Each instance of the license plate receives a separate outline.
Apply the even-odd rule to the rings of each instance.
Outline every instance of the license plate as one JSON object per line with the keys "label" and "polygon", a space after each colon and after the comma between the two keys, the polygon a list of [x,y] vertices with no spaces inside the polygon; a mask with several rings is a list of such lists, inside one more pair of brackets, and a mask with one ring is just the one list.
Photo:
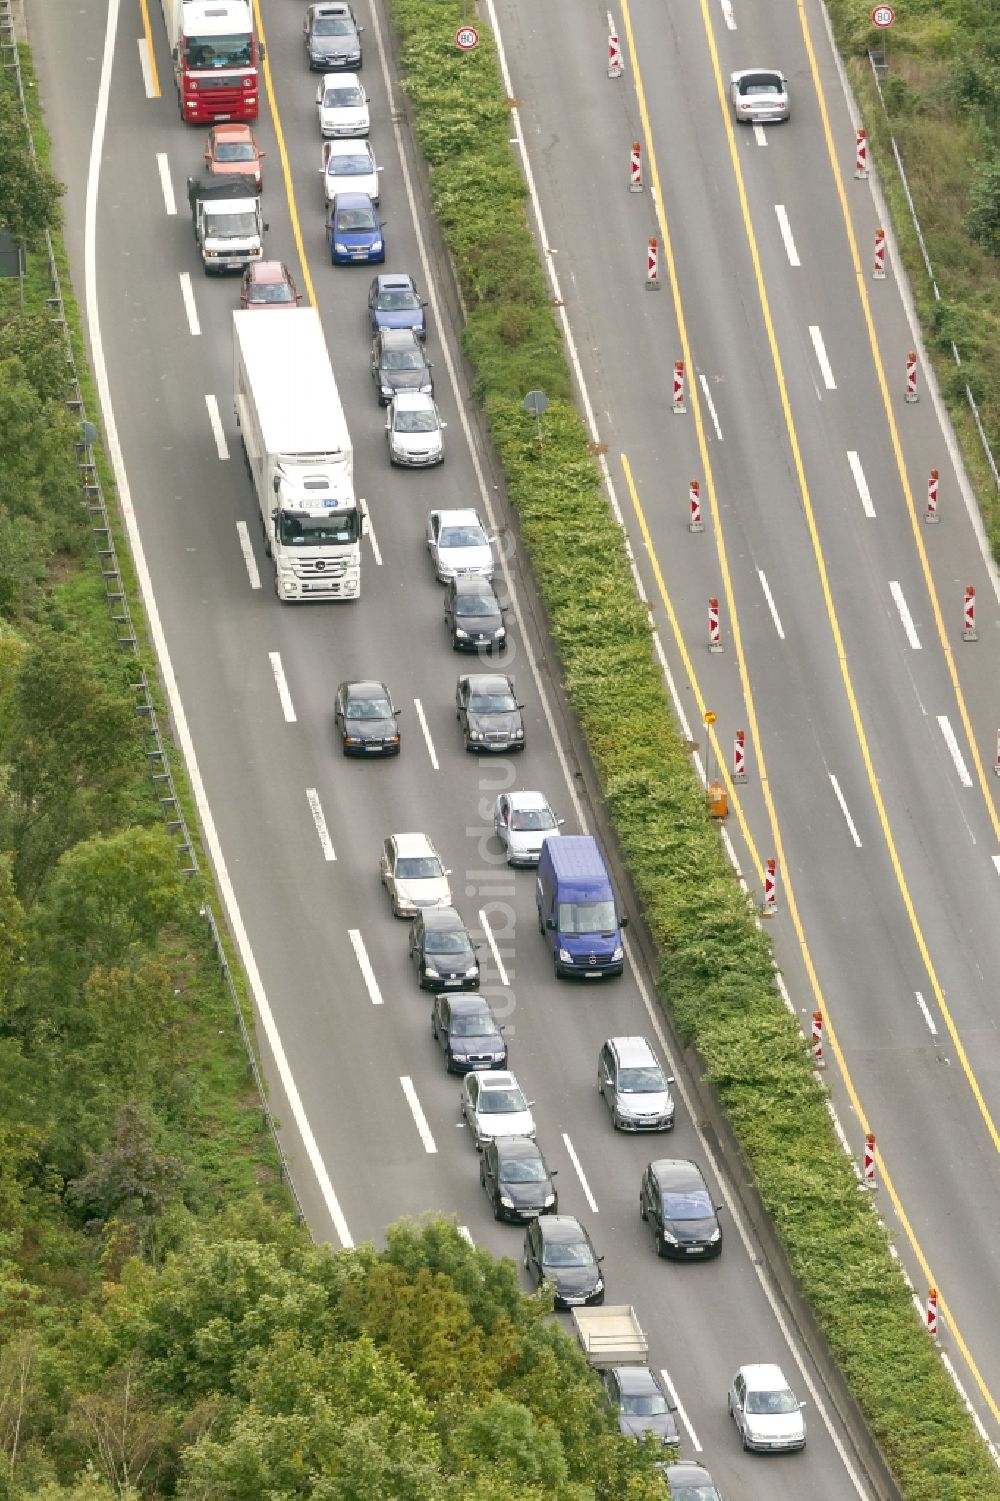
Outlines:
{"label": "license plate", "polygon": [[584,978],[601,978],[601,971],[597,970],[584,971]]}
{"label": "license plate", "polygon": [[454,978],[447,978],[444,983],[448,987],[456,987],[461,984],[461,980],[458,976]]}
{"label": "license plate", "polygon": [[377,753],[382,750],[382,746],[373,744],[368,744],[365,748],[367,753]]}
{"label": "license plate", "polygon": [[702,1254],[704,1248],[700,1247],[686,1247],[686,1254],[693,1255],[698,1254]]}

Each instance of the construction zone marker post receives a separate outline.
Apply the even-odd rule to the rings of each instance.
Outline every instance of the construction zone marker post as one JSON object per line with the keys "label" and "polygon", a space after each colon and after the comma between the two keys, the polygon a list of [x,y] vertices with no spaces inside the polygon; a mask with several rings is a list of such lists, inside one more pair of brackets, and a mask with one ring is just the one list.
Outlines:
{"label": "construction zone marker post", "polygon": [[917,388],[917,353],[911,350],[907,354],[906,365],[905,401],[910,404],[916,403],[919,399]]}
{"label": "construction zone marker post", "polygon": [[886,234],[884,228],[878,227],[875,232],[874,265],[872,275],[874,279],[885,279]]}
{"label": "construction zone marker post", "polygon": [[967,642],[976,642],[978,638],[975,619],[975,588],[971,584],[966,586],[964,604],[962,639]]}
{"label": "construction zone marker post", "polygon": [[867,1132],[865,1142],[861,1187],[866,1190],[875,1190],[877,1186],[876,1177],[876,1148],[875,1137],[873,1133]]}
{"label": "construction zone marker post", "polygon": [[863,127],[856,130],[856,159],[854,177],[858,180],[864,180],[868,178],[868,143],[867,132]]}
{"label": "construction zone marker post", "polygon": [[702,518],[700,498],[700,483],[696,480],[691,480],[689,486],[689,530],[693,533],[699,533],[704,531],[704,523]]}
{"label": "construction zone marker post", "polygon": [[738,729],[735,734],[734,745],[732,779],[734,783],[743,783],[747,782],[745,733],[744,729]]}
{"label": "construction zone marker post", "polygon": [[811,1040],[811,1046],[814,1065],[818,1070],[826,1067],[823,1045],[823,1017],[821,1011],[814,1011],[812,1015]]}
{"label": "construction zone marker post", "polygon": [[650,237],[647,246],[647,263],[646,288],[650,290],[659,290],[661,285],[659,278],[659,253],[657,237]]}
{"label": "construction zone marker post", "polygon": [[935,523],[939,521],[938,509],[939,487],[939,473],[938,469],[931,469],[928,479],[927,500],[924,519],[926,523]]}
{"label": "construction zone marker post", "polygon": [[609,79],[616,79],[622,76],[623,67],[621,47],[619,37],[615,31],[611,30],[608,37],[607,75]]}
{"label": "construction zone marker post", "polygon": [[776,861],[773,857],[766,860],[764,883],[764,898],[761,913],[762,917],[772,917],[777,912],[776,889]]}
{"label": "construction zone marker post", "polygon": [[926,1328],[932,1339],[937,1343],[938,1337],[939,1315],[939,1294],[936,1287],[932,1286],[928,1290],[926,1309]]}
{"label": "construction zone marker post", "polygon": [[715,597],[711,597],[708,602],[709,647],[709,651],[714,654],[722,653],[723,647],[721,640],[720,615],[719,600]]}
{"label": "construction zone marker post", "polygon": [[630,154],[629,185],[629,191],[633,193],[641,192],[643,188],[641,169],[641,143],[636,141],[632,143]]}
{"label": "construction zone marker post", "polygon": [[687,410],[685,399],[685,366],[683,361],[675,361],[673,371],[672,394],[672,413],[677,414],[686,414]]}

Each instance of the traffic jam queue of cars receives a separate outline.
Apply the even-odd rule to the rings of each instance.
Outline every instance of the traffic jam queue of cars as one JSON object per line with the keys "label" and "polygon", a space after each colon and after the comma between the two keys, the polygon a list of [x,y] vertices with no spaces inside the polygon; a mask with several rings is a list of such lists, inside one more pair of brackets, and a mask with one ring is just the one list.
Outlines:
{"label": "traffic jam queue of cars", "polygon": [[[604,1264],[583,1224],[560,1210],[555,1176],[538,1141],[532,1106],[512,1069],[503,1029],[479,988],[480,966],[473,937],[453,903],[448,869],[425,833],[405,830],[385,837],[378,872],[394,916],[409,921],[408,951],[417,984],[432,995],[431,1030],[448,1072],[461,1076],[459,1113],[479,1157],[480,1182],[495,1220],[524,1226],[523,1264],[531,1282],[551,1289],[557,1309],[588,1308],[605,1303]],[[599,985],[624,973],[623,915],[596,839],[566,833],[543,791],[502,792],[495,800],[493,837],[510,867],[533,871],[539,932],[558,978]],[[240,269],[242,280],[236,324],[237,406],[249,468],[254,469],[247,428],[263,423],[252,364],[274,361],[239,319],[265,312],[293,312],[303,300],[285,264],[263,259],[260,201],[264,157],[248,124],[218,124],[208,132],[202,177],[187,180],[193,223],[206,270]],[[378,165],[369,140],[369,103],[359,79],[362,28],[346,0],[320,0],[304,10],[303,35],[309,68],[323,73],[316,92],[326,233],[333,266],[386,262]],[[387,447],[391,464],[415,468],[444,460],[443,431],[425,351],[427,305],[410,273],[376,272],[366,295],[372,378],[377,402],[387,408]],[[505,607],[496,593],[493,542],[476,509],[431,511],[424,538],[435,578],[445,586],[444,619],[452,649],[497,658],[506,645]],[[699,1165],[663,1156],[650,1161],[636,1187],[639,1214],[659,1258],[704,1261],[722,1253],[720,1214]],[[596,1060],[596,1085],[615,1131],[667,1133],[675,1122],[672,1082],[645,1036],[611,1036]],[[805,1427],[800,1405],[777,1365],[755,1364],[739,1368],[728,1391],[728,1409],[744,1448],[771,1452],[804,1447]],[[524,752],[525,728],[513,680],[505,672],[483,670],[459,675],[454,708],[466,750],[479,754]],[[369,759],[400,755],[400,714],[384,681],[342,681],[335,696],[334,719],[343,754]],[[671,1449],[680,1443],[674,1411],[651,1368],[631,1363],[601,1373],[623,1433],[658,1433]],[[731,78],[736,118],[752,118],[765,106],[771,118],[788,118],[783,77],[758,71]],[[710,1476],[698,1463],[683,1461],[663,1467],[675,1500],[719,1501]],[[282,486],[295,487],[287,471],[273,486],[279,504],[269,528],[270,489],[261,498],[267,553],[311,539],[301,518],[283,537]],[[342,471],[327,478],[332,491],[350,480],[350,447],[345,428],[335,447]],[[283,592],[275,576],[279,598],[305,598],[309,587]],[[340,406],[334,385],[324,406]],[[316,527],[317,551],[328,541]]]}

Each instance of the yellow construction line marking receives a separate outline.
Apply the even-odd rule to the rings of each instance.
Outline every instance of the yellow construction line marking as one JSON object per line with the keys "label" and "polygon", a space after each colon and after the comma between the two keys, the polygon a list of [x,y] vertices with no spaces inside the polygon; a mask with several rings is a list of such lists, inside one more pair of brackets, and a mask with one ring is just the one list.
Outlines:
{"label": "yellow construction line marking", "polygon": [[[311,306],[316,307],[315,291],[304,249],[285,139],[275,94],[269,58],[265,57],[262,68],[282,169],[293,235],[299,259],[301,278]],[[266,38],[261,17],[259,0],[252,0],[259,40],[266,46]]]}
{"label": "yellow construction line marking", "polygon": [[141,16],[147,52],[151,97],[160,98],[161,94],[150,23],[147,0],[139,0]]}

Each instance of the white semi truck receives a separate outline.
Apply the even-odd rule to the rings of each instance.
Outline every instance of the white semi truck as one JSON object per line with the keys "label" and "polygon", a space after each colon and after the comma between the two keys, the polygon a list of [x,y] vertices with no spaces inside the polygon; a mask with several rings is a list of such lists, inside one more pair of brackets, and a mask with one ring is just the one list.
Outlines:
{"label": "white semi truck", "polygon": [[256,490],[267,555],[273,559],[276,594],[281,601],[355,600],[360,596],[360,539],[367,530],[367,504],[354,494],[352,445],[318,315],[314,309],[296,309],[235,311],[234,315],[234,404],[247,464]]}

